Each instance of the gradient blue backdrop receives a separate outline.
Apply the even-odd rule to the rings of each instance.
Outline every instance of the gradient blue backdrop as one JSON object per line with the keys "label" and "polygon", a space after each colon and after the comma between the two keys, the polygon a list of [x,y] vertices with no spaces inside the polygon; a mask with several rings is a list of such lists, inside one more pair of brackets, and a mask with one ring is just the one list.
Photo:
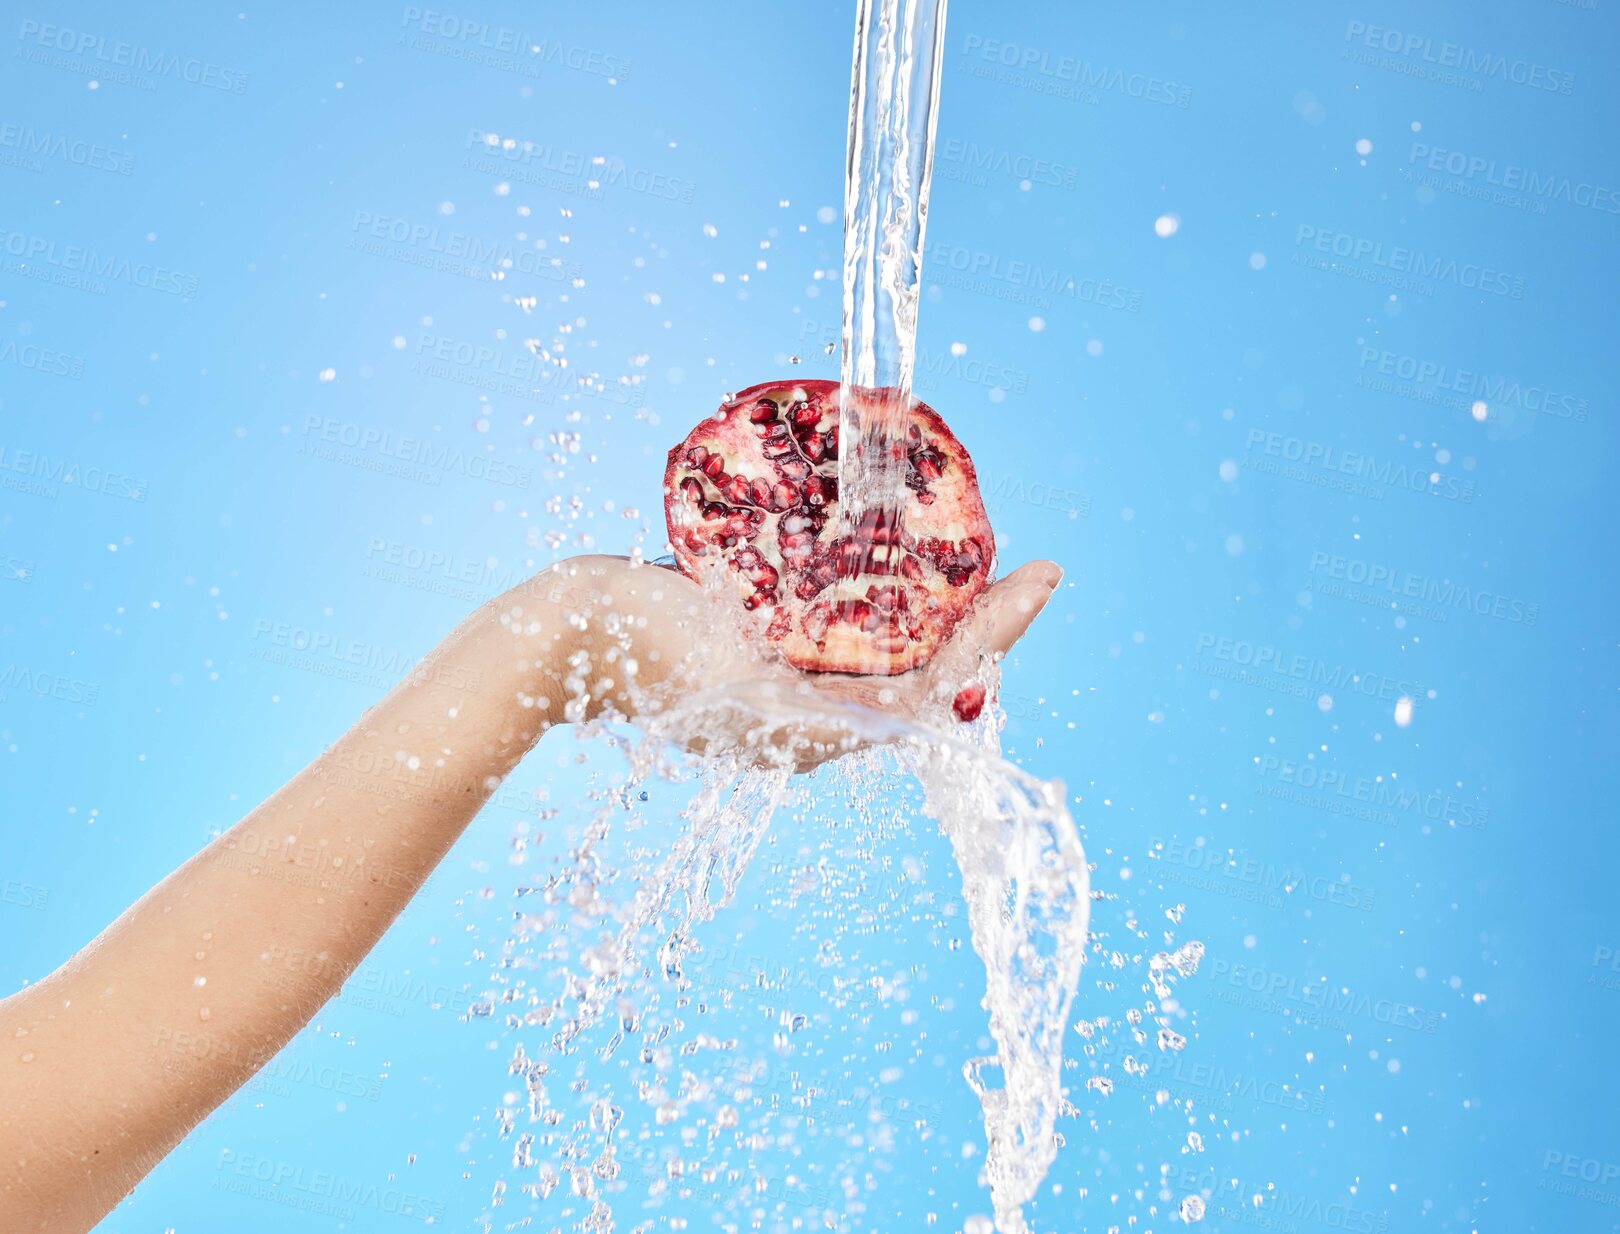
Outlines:
{"label": "gradient blue backdrop", "polygon": [[[962,0],[950,12],[921,334],[923,395],[943,411],[978,460],[1006,562],[1052,555],[1068,580],[1007,671],[1008,744],[1025,767],[1066,782],[1103,893],[1075,1020],[1139,1005],[1140,966],[1110,993],[1107,953],[1152,951],[1176,905],[1209,954],[1179,995],[1186,1052],[1144,1087],[1072,1034],[1075,1119],[1033,1219],[1044,1230],[1172,1229],[1181,1196],[1203,1192],[1209,1229],[1558,1232],[1620,1229],[1614,808],[1614,553],[1617,19],[1609,2],[1516,4],[1000,5]],[[830,376],[851,21],[848,4],[459,4],[452,9],[373,4],[9,6],[0,89],[0,992],[39,978],[334,738],[474,603],[561,554],[659,545],[663,451],[728,390],[791,372]],[[562,1220],[514,1191],[488,1208],[509,1147],[488,1134],[513,1041],[494,1020],[464,1021],[507,927],[510,835],[537,785],[566,803],[585,782],[555,733],[469,833],[352,985],[252,1088],[199,1128],[101,1228],[110,1231],[481,1229]],[[960,1148],[982,1134],[959,1068],[983,1030],[978,961],[924,933],[892,939],[891,963],[957,1000],[910,1080],[937,1100],[936,1151],[898,1148],[847,1230],[954,1229],[989,1207]],[[745,894],[713,935],[771,947],[770,911]],[[924,832],[931,888],[948,896],[954,875]],[[529,337],[570,362],[561,381],[524,348]],[[700,1204],[649,1218],[717,1229]],[[320,1170],[354,1197],[322,1212]],[[1112,1098],[1083,1088],[1092,1073],[1119,1080]],[[544,825],[554,854],[577,818]],[[1155,1107],[1161,1085],[1195,1115]]]}

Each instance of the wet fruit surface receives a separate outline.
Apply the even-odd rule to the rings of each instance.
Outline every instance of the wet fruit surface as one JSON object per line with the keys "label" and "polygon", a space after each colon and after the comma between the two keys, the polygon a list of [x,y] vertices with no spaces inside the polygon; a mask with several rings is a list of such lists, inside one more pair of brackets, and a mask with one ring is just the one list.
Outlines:
{"label": "wet fruit surface", "polygon": [[757,618],[756,633],[776,645],[790,663],[804,670],[891,674],[917,667],[934,654],[992,576],[995,548],[971,459],[941,418],[924,404],[914,403],[899,450],[905,455],[906,506],[896,528],[883,511],[872,511],[846,536],[838,513],[838,383],[829,380],[759,384],[735,395],[670,452],[665,479],[666,516],[678,567],[695,578],[705,557],[715,553],[734,574],[743,605]]}
{"label": "wet fruit surface", "polygon": [[981,684],[974,684],[963,689],[954,697],[952,706],[954,714],[963,722],[970,722],[977,719],[982,711],[986,696],[986,688]]}

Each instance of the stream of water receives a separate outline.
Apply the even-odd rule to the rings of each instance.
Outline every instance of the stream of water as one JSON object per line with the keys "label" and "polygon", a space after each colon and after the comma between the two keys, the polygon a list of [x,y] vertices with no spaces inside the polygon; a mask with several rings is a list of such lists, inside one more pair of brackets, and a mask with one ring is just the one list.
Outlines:
{"label": "stream of water", "polygon": [[[912,735],[904,761],[924,789],[928,810],[949,836],[961,873],[975,948],[987,967],[987,1006],[998,1053],[967,1064],[968,1077],[983,1106],[988,1145],[986,1172],[1000,1228],[1013,1233],[1025,1228],[1020,1206],[1033,1197],[1055,1154],[1054,1125],[1060,1105],[1064,1021],[1084,956],[1087,916],[1085,859],[1058,786],[1037,783],[1000,760],[994,722],[981,729],[972,759],[937,733]],[[876,515],[881,525],[899,530],[906,501],[904,435],[914,372],[918,310],[940,91],[947,0],[859,0],[854,41],[844,214],[839,493],[846,536]],[[983,1077],[989,1067],[999,1067],[1005,1084],[998,1089]]]}
{"label": "stream of water", "polygon": [[914,375],[918,305],[941,76],[946,0],[857,0],[844,208],[844,231],[839,494],[845,532],[850,534],[875,512],[885,526],[898,527],[906,498],[904,457],[892,448],[903,440]]}

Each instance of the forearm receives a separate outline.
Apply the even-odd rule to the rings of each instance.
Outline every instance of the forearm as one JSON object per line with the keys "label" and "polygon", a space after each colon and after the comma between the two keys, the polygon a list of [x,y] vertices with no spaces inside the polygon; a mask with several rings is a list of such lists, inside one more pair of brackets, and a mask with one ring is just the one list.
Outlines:
{"label": "forearm", "polygon": [[403,682],[310,766],[140,900],[59,971],[0,1004],[0,1095],[0,1211],[52,1232],[87,1228],[108,1211],[166,1152],[289,1040],[342,986],[515,763],[563,713],[568,660],[584,641],[560,604],[531,583],[484,607],[463,623]]}

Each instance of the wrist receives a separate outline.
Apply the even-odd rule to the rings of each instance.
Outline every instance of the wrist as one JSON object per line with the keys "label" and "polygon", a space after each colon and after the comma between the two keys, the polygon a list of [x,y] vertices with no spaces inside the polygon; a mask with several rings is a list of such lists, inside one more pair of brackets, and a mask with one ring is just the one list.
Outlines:
{"label": "wrist", "polygon": [[668,630],[689,618],[696,591],[672,571],[625,558],[603,555],[584,555],[563,561],[534,577],[499,600],[506,612],[521,611],[530,683],[544,684],[551,692],[545,711],[549,722],[583,722],[607,715],[634,716],[645,702],[645,688],[657,686],[670,672]]}
{"label": "wrist", "polygon": [[569,584],[553,568],[507,591],[472,614],[454,636],[478,669],[480,702],[498,715],[503,724],[522,733],[531,746],[550,726],[568,720],[570,666],[587,644]]}

